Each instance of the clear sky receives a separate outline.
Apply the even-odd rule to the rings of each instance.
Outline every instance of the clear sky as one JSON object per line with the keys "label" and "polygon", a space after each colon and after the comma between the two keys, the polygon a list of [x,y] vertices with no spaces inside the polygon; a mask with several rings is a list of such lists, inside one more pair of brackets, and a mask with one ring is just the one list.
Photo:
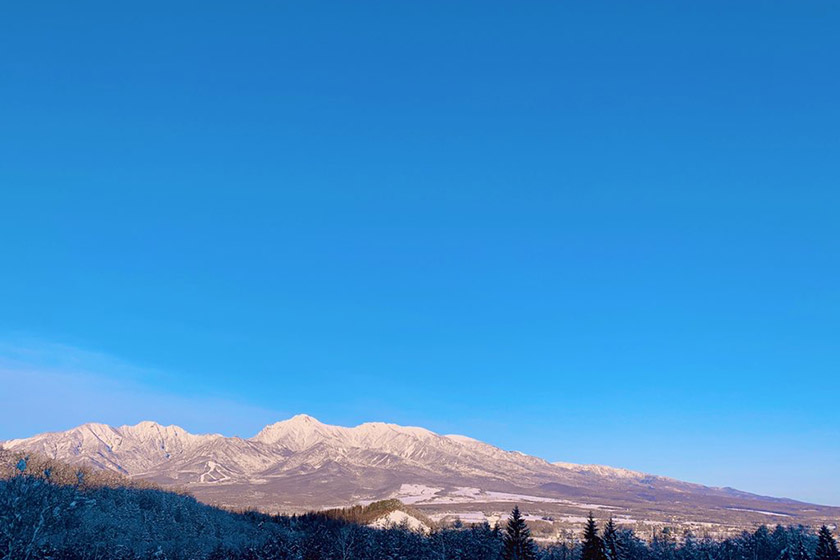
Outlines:
{"label": "clear sky", "polygon": [[5,3],[0,16],[0,440],[97,421],[121,424],[151,419],[195,430],[250,436],[264,424],[303,412],[340,425],[377,419],[467,435],[553,460],[610,464],[716,485],[840,505],[840,101],[840,6],[835,2],[423,2],[279,2]]}

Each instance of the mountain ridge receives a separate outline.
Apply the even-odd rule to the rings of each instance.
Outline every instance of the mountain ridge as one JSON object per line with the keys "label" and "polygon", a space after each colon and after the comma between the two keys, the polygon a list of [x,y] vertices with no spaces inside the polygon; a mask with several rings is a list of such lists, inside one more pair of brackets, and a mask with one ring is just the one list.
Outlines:
{"label": "mountain ridge", "polygon": [[507,451],[467,436],[438,434],[424,428],[370,421],[353,427],[326,425],[309,415],[301,414],[266,426],[250,438],[191,433],[176,425],[165,426],[151,420],[117,427],[92,422],[61,432],[48,432],[28,438],[0,442],[8,450],[36,452],[74,464],[109,470],[164,485],[184,486],[201,501],[223,506],[285,512],[351,505],[396,497],[432,516],[460,515],[478,518],[479,512],[487,519],[512,503],[526,503],[549,518],[559,517],[573,525],[589,509],[601,510],[635,523],[711,524],[729,528],[744,527],[775,520],[810,522],[840,519],[840,508],[813,505],[786,498],[767,497],[727,488],[711,487],[617,467],[554,462],[515,451]]}

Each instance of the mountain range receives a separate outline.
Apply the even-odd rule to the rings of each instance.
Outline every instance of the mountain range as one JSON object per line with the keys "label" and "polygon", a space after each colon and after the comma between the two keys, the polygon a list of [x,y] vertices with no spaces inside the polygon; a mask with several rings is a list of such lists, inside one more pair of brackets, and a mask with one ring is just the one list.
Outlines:
{"label": "mountain range", "polygon": [[229,508],[253,508],[273,512],[293,512],[366,503],[395,497],[433,520],[496,521],[517,502],[527,513],[529,521],[555,532],[580,525],[589,511],[644,532],[670,525],[722,535],[760,524],[838,524],[840,508],[808,504],[788,499],[765,497],[728,488],[709,487],[629,470],[604,466],[555,463],[514,451],[506,451],[466,436],[437,434],[426,429],[376,422],[350,427],[328,425],[304,414],[268,426],[251,438],[227,437],[217,434],[192,434],[177,426],[165,426],[149,421],[121,428],[92,422],[72,429],[3,442],[5,449],[38,453],[73,464],[114,471],[163,485],[184,488],[201,501]]}

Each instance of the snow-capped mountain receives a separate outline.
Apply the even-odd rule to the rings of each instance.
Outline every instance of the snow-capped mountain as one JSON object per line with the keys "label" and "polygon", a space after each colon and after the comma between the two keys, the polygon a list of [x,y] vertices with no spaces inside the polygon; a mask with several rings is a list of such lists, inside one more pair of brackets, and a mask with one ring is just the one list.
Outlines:
{"label": "snow-capped mountain", "polygon": [[804,504],[790,500],[766,498],[730,489],[712,488],[633,471],[603,466],[553,463],[517,452],[509,452],[465,436],[437,434],[422,428],[375,422],[352,427],[326,425],[305,414],[267,426],[250,439],[188,433],[181,428],[144,421],[135,426],[112,427],[104,424],[86,424],[64,432],[50,433],[4,442],[4,448],[39,453],[71,463],[115,471],[167,485],[184,486],[200,500],[232,507],[253,507],[273,511],[292,511],[363,503],[386,498],[397,498],[437,519],[454,516],[471,519],[481,516],[488,520],[514,502],[528,505],[543,517],[574,523],[590,510],[600,511],[627,523],[697,523],[736,527],[759,523],[813,522],[840,519],[840,509]]}

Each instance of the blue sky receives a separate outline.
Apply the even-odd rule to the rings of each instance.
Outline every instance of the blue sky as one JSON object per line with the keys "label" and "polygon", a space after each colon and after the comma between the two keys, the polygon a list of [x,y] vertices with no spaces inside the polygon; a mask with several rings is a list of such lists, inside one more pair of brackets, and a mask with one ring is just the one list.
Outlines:
{"label": "blue sky", "polygon": [[84,3],[3,6],[0,39],[0,382],[0,440],[95,421],[123,424],[149,418],[198,430],[251,436],[264,424],[302,411],[334,424],[381,420],[464,434],[554,460],[608,464],[769,494],[840,505],[840,428],[837,415],[840,361],[840,138],[839,11],[835,2],[639,3],[354,2],[350,3],[143,3],[142,7]]}

